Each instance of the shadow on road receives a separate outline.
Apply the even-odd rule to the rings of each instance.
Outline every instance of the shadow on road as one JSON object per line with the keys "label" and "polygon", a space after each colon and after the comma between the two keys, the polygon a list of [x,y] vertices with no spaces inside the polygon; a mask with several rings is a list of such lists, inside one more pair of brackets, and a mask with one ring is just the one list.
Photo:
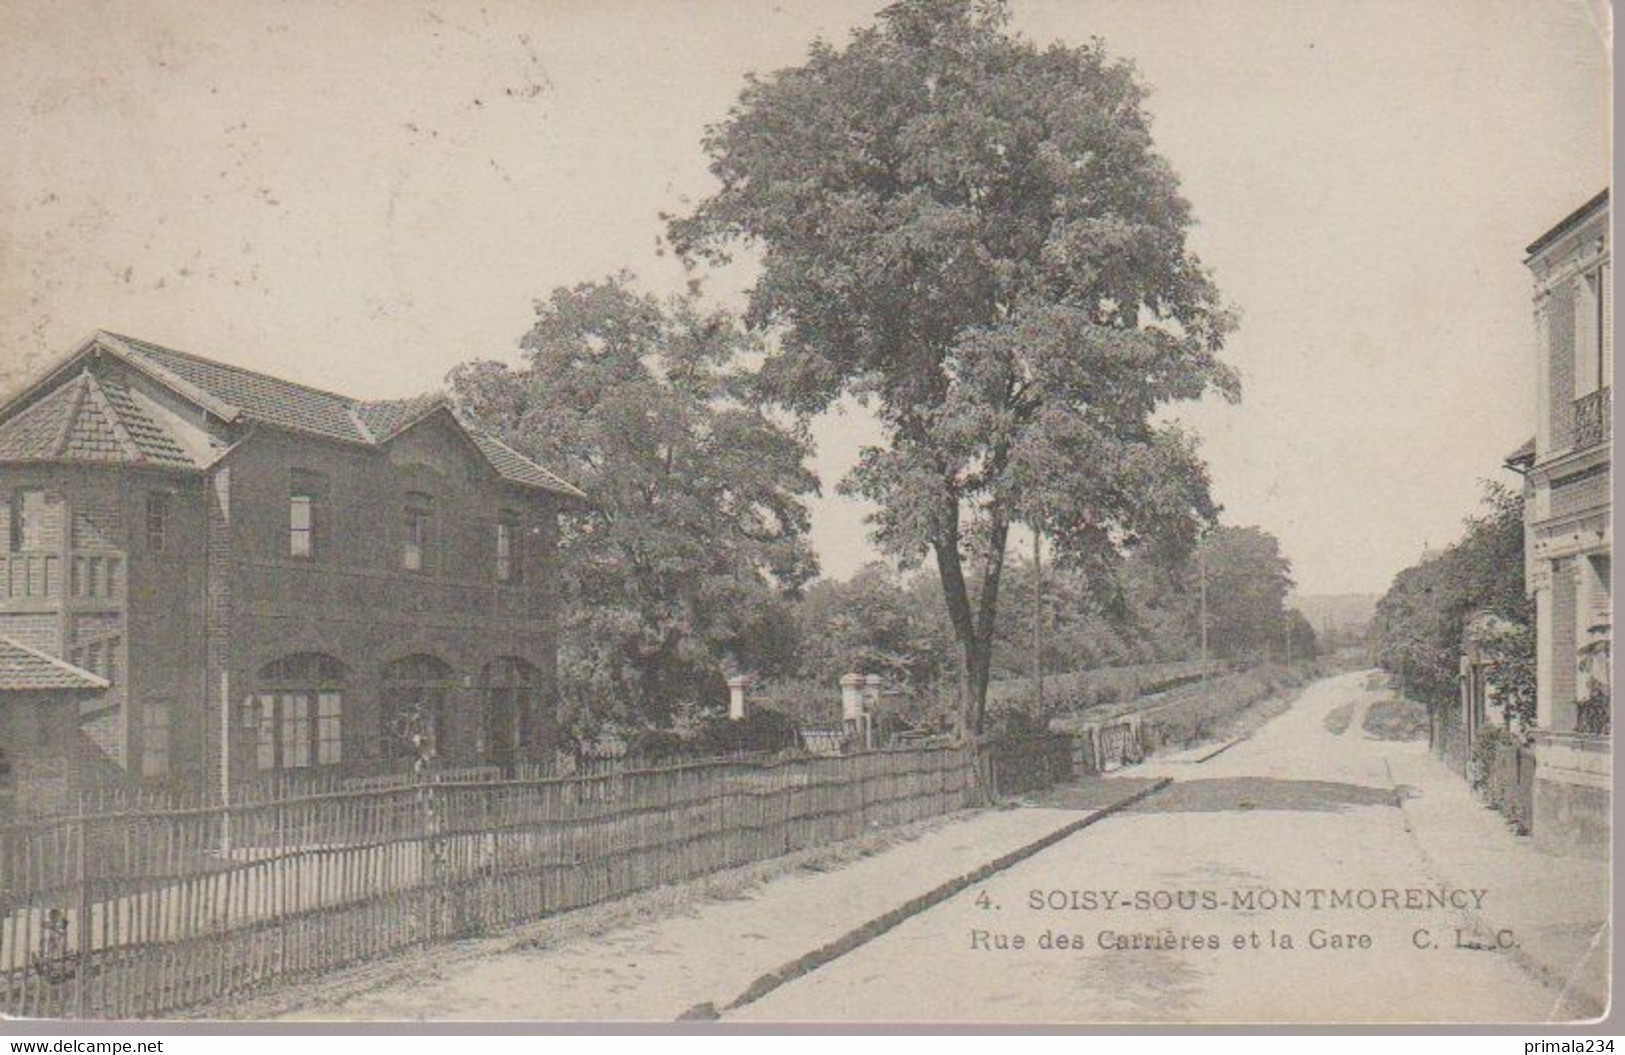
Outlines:
{"label": "shadow on road", "polygon": [[1021,804],[1049,808],[1094,811],[1114,805],[1154,785],[1156,779],[1123,777],[1109,779],[1096,777],[1084,777],[1067,784],[1053,787],[1024,797]]}
{"label": "shadow on road", "polygon": [[1407,789],[1374,787],[1340,782],[1252,777],[1180,780],[1165,790],[1129,808],[1129,812],[1145,813],[1198,812],[1241,812],[1255,810],[1342,812],[1352,807],[1375,806],[1398,807],[1407,795]]}

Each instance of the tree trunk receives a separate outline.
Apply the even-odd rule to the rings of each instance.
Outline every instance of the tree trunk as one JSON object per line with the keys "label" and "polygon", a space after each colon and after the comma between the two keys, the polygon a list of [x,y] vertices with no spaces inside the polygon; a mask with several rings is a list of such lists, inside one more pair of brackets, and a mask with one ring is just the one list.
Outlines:
{"label": "tree trunk", "polygon": [[995,521],[990,531],[989,556],[979,595],[973,603],[964,575],[959,533],[957,500],[944,510],[945,529],[933,544],[950,619],[963,654],[960,682],[962,719],[967,734],[980,737],[984,732],[987,693],[989,685],[997,603],[1009,526],[1000,519]]}

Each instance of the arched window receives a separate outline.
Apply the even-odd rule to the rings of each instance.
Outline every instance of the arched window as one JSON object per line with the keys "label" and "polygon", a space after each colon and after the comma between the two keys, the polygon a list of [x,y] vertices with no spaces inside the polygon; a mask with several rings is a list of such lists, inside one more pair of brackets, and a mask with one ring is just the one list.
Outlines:
{"label": "arched window", "polygon": [[444,751],[444,718],[453,676],[450,666],[432,656],[417,653],[392,662],[383,671],[382,743],[384,756],[389,759],[411,760],[418,758],[420,742],[431,757]]}
{"label": "arched window", "polygon": [[335,765],[343,761],[343,707],[346,670],[338,660],[320,653],[307,652],[284,656],[259,670],[256,718],[256,767],[261,770],[288,769]]}
{"label": "arched window", "polygon": [[479,752],[481,760],[507,766],[517,760],[519,748],[530,743],[541,701],[541,678],[538,669],[523,659],[503,656],[486,665],[481,676],[482,719]]}

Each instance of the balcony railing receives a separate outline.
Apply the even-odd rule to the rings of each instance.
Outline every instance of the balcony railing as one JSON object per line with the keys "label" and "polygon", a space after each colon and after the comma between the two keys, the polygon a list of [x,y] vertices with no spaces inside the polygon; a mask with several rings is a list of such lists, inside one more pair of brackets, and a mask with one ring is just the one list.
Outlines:
{"label": "balcony railing", "polygon": [[1611,388],[1603,387],[1574,401],[1574,443],[1576,447],[1589,447],[1607,442],[1611,434]]}
{"label": "balcony railing", "polygon": [[16,601],[49,599],[59,597],[62,589],[61,558],[59,554],[34,552],[12,552],[0,554],[0,601]]}
{"label": "balcony railing", "polygon": [[63,558],[60,553],[36,551],[0,552],[0,603],[52,601],[66,594],[74,598],[119,599],[124,595],[123,555],[118,550],[73,551],[68,568],[68,581],[64,582]]}

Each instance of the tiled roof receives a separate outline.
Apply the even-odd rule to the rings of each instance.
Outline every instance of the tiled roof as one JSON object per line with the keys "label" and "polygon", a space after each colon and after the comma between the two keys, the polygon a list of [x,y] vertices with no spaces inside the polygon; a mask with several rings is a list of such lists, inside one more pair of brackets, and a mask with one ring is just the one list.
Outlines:
{"label": "tiled roof", "polygon": [[179,468],[194,468],[193,461],[170,433],[126,390],[86,371],[0,424],[0,461],[83,461],[157,465]]}
{"label": "tiled roof", "polygon": [[78,406],[86,381],[82,376],[58,388],[0,425],[0,459],[11,461],[47,460],[57,457]]}
{"label": "tiled roof", "polygon": [[498,440],[485,434],[469,430],[469,434],[486,458],[504,478],[514,482],[570,494],[579,497],[585,497],[582,492]]}
{"label": "tiled roof", "polygon": [[449,406],[449,401],[440,393],[428,393],[420,396],[406,399],[357,403],[353,406],[375,441],[382,442],[396,434],[405,427],[438,407]]}
{"label": "tiled roof", "polygon": [[276,425],[352,442],[368,442],[349,413],[352,401],[343,396],[173,350],[121,335],[112,335],[140,364],[156,368],[157,373],[172,375],[242,412],[246,417]]}
{"label": "tiled roof", "polygon": [[109,684],[105,679],[48,654],[4,636],[0,636],[0,690],[104,689]]}
{"label": "tiled roof", "polygon": [[131,451],[127,447],[101,401],[90,396],[89,391],[96,383],[87,375],[82,375],[78,383],[85,393],[62,442],[60,455],[71,460],[124,462],[133,460]]}
{"label": "tiled roof", "polygon": [[1504,465],[1515,466],[1532,461],[1536,452],[1536,438],[1532,437],[1504,458]]}
{"label": "tiled roof", "polygon": [[[225,420],[242,418],[351,443],[380,445],[438,408],[451,406],[438,392],[403,400],[361,401],[115,334],[98,334],[97,345]],[[123,388],[116,380],[84,372],[9,417],[0,418],[0,461],[97,461],[193,468],[197,463],[138,395]],[[524,456],[455,418],[503,480],[578,498],[581,492]]]}
{"label": "tiled roof", "polygon": [[175,438],[130,391],[115,383],[104,381],[98,385],[101,394],[116,414],[129,439],[149,461],[179,466],[191,466],[195,464],[190,456]]}

